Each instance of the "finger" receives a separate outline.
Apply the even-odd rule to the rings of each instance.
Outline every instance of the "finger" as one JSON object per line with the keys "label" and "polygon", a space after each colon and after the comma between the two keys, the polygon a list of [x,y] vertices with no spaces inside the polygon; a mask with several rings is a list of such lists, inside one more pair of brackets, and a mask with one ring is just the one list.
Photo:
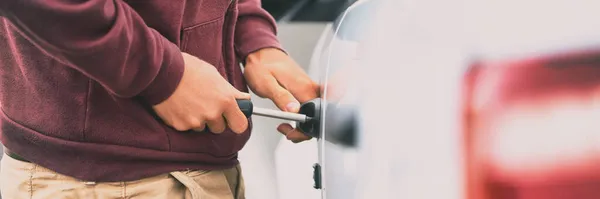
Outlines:
{"label": "finger", "polygon": [[292,94],[284,88],[279,85],[280,84],[274,84],[276,85],[271,84],[269,97],[275,104],[279,109],[284,111],[291,112],[298,112],[300,107],[300,104]]}
{"label": "finger", "polygon": [[277,128],[277,131],[284,135],[284,136],[286,135],[290,132],[294,130],[294,129],[290,124],[286,123],[284,123],[280,124]]}
{"label": "finger", "polygon": [[304,83],[300,83],[298,86],[291,89],[288,89],[294,96],[297,99],[301,102],[306,102],[316,98],[319,97],[320,89],[318,85],[319,84],[317,84],[311,80],[306,80],[309,82]]}
{"label": "finger", "polygon": [[271,73],[267,71],[261,71],[257,69],[255,69],[259,71],[249,72],[244,75],[253,90],[258,96],[268,98],[272,100],[280,110],[291,112],[297,112],[299,108],[300,104],[292,94],[279,84],[279,83]]}
{"label": "finger", "polygon": [[[272,75],[270,75],[268,71],[260,68],[261,67],[253,67],[255,68],[251,70],[247,70],[244,72],[244,76],[248,85],[250,88],[254,93],[255,94],[260,97],[267,98],[268,90],[267,85],[271,82],[276,82],[276,81]],[[246,68],[250,67],[251,66],[246,66]]]}
{"label": "finger", "polygon": [[234,101],[234,103],[229,104],[225,110],[224,115],[226,121],[229,128],[234,132],[240,134],[244,132],[248,127],[248,121],[246,117]]}
{"label": "finger", "polygon": [[224,118],[222,116],[220,117],[216,117],[212,119],[207,121],[207,125],[211,132],[218,134],[222,133],[225,130],[226,126]]}
{"label": "finger", "polygon": [[188,119],[188,126],[190,126],[190,129],[200,132],[201,131],[205,128],[204,122],[199,119],[195,117],[191,117],[189,118]]}
{"label": "finger", "polygon": [[172,126],[175,130],[180,131],[186,131],[192,128],[187,124],[183,122],[176,120],[172,122],[173,124]]}
{"label": "finger", "polygon": [[295,98],[301,102],[305,102],[313,99],[318,97],[319,92],[319,88],[317,84],[298,66],[296,62],[291,61],[291,66],[281,68],[272,74],[281,86],[288,90]]}
{"label": "finger", "polygon": [[295,129],[295,130],[291,132],[286,136],[288,140],[292,141],[294,143],[299,143],[308,140],[312,139],[312,137],[308,136],[307,136],[301,132],[297,129]]}
{"label": "finger", "polygon": [[301,80],[296,80],[295,83],[287,87],[285,87],[295,98],[301,102],[306,102],[313,99],[317,98],[319,94],[320,90],[318,85],[307,77]]}
{"label": "finger", "polygon": [[206,125],[203,121],[200,126],[193,128],[194,131],[198,132],[202,132],[206,129]]}
{"label": "finger", "polygon": [[303,133],[298,129],[293,128],[290,124],[284,123],[285,124],[280,124],[277,129],[279,132],[285,135],[287,139],[295,143],[297,143],[311,139],[311,137],[306,135]]}

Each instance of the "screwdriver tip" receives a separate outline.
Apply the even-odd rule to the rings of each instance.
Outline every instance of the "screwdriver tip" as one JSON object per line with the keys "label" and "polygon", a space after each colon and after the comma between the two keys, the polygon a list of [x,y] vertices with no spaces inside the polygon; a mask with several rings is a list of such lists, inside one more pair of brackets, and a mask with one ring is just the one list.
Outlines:
{"label": "screwdriver tip", "polygon": [[314,118],[312,117],[306,116],[306,122],[312,121]]}

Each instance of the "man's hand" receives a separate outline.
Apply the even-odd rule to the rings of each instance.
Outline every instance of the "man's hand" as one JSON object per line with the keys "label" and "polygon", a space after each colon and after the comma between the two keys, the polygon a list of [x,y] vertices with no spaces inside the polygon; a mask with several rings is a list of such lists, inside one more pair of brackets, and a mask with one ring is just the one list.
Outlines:
{"label": "man's hand", "polygon": [[237,105],[236,99],[250,99],[250,95],[239,91],[227,82],[212,65],[186,53],[182,53],[185,64],[185,71],[180,83],[172,95],[165,101],[153,107],[159,117],[161,117],[165,123],[180,131],[192,130],[201,131],[207,126],[213,133],[220,133],[224,131],[227,125],[233,131],[237,133],[242,133],[247,129],[248,125],[247,119]]}
{"label": "man's hand", "polygon": [[[309,78],[307,74],[302,70],[294,60],[280,50],[272,48],[266,48],[253,53],[247,57],[244,74],[250,88],[254,92],[259,96],[271,99],[280,110],[284,111],[297,113],[300,107],[300,103],[303,103],[318,97],[319,93],[319,86]],[[299,129],[294,129],[290,124],[284,123],[278,126],[277,130],[281,133],[285,135],[287,139],[296,143],[311,139],[310,137],[303,134]]]}

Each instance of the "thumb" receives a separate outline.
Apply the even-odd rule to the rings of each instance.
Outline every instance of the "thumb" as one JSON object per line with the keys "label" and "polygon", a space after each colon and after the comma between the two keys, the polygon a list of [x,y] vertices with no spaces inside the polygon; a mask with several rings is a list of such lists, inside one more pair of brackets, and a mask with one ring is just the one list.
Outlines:
{"label": "thumb", "polygon": [[300,104],[291,93],[282,87],[277,85],[274,89],[270,98],[280,110],[286,111],[289,112],[298,112],[300,107]]}

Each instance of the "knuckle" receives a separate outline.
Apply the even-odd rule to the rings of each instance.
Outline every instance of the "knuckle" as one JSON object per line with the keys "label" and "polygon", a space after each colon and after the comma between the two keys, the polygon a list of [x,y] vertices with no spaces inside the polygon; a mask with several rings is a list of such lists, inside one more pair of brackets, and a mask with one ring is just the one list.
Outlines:
{"label": "knuckle", "polygon": [[191,128],[196,128],[201,126],[202,122],[198,119],[194,117],[190,117],[187,122],[189,126],[193,127]]}
{"label": "knuckle", "polygon": [[232,100],[233,102],[234,97],[232,96],[226,95],[228,96],[223,96],[219,97],[217,101],[217,106],[218,104],[219,109],[222,109],[231,103]]}
{"label": "knuckle", "polygon": [[293,136],[288,135],[292,133],[291,132],[287,134],[286,137],[287,140],[292,141],[294,140]]}
{"label": "knuckle", "polygon": [[216,130],[211,130],[212,133],[219,134],[223,132],[224,131]]}
{"label": "knuckle", "polygon": [[214,113],[210,113],[206,115],[206,119],[210,121],[214,121],[220,119],[221,115],[213,112]]}
{"label": "knuckle", "polygon": [[164,123],[169,126],[173,126],[173,122],[171,120],[167,119],[165,119],[161,118],[163,122]]}
{"label": "knuckle", "polygon": [[226,98],[223,102],[223,105],[227,106],[225,107],[230,107],[237,106],[237,100],[236,102],[235,97],[228,97],[230,98]]}
{"label": "knuckle", "polygon": [[297,84],[302,86],[307,87],[311,86],[313,81],[307,77],[298,77],[296,80]]}
{"label": "knuckle", "polygon": [[254,90],[256,90],[256,94],[261,95],[265,97],[272,97],[274,94],[276,89],[269,85],[264,85],[259,87],[258,87]]}
{"label": "knuckle", "polygon": [[230,128],[234,131],[238,133],[241,133],[247,129],[247,128],[246,124],[242,123],[234,124],[236,123],[232,124],[231,124]]}
{"label": "knuckle", "polygon": [[177,125],[173,125],[173,129],[174,128],[179,131],[185,131],[190,129],[191,128],[187,126],[182,124],[175,124]]}
{"label": "knuckle", "polygon": [[237,128],[239,129],[232,129],[232,131],[235,131],[233,132],[240,134],[238,133],[242,133],[246,130],[242,128]]}
{"label": "knuckle", "polygon": [[269,92],[267,91],[266,87],[262,86],[254,86],[256,87],[252,87],[254,88],[254,92],[259,95],[264,95]]}
{"label": "knuckle", "polygon": [[278,89],[275,91],[274,92],[272,96],[274,97],[272,98],[279,99],[286,98],[288,95],[288,91],[284,89],[280,88],[282,89]]}
{"label": "knuckle", "polygon": [[203,110],[202,117],[204,121],[213,121],[218,117],[216,117],[218,110],[217,112],[216,108],[212,108],[204,111]]}
{"label": "knuckle", "polygon": [[212,129],[211,127],[211,131],[213,131],[215,133],[222,133],[225,129],[226,128],[222,125],[218,125],[214,126]]}
{"label": "knuckle", "polygon": [[303,87],[303,90],[308,93],[316,93],[318,87],[314,84],[312,83],[308,83],[309,84],[305,84]]}
{"label": "knuckle", "polygon": [[316,83],[313,82],[309,80],[302,80],[297,86],[296,88],[301,91],[303,92],[312,93],[316,91],[317,89]]}

